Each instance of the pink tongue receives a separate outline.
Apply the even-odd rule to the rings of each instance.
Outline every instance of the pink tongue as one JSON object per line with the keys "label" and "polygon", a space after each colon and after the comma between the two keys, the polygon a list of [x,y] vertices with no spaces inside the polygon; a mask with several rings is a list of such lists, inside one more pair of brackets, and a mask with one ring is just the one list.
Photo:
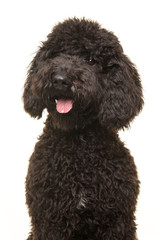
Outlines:
{"label": "pink tongue", "polygon": [[56,101],[58,102],[57,103],[56,108],[59,113],[67,113],[72,109],[73,105],[73,101],[72,100],[60,99]]}

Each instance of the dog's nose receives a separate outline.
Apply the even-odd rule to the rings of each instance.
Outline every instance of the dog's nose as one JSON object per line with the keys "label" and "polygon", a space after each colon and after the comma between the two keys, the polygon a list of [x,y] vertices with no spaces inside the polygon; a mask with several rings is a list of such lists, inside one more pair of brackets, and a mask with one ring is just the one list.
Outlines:
{"label": "dog's nose", "polygon": [[71,87],[71,83],[68,78],[66,73],[59,73],[53,76],[53,83],[54,87],[59,88],[57,89],[67,88]]}

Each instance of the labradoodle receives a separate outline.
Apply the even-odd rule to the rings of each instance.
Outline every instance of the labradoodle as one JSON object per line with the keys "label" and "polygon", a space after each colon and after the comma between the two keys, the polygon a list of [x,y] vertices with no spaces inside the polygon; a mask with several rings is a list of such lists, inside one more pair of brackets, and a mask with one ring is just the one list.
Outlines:
{"label": "labradoodle", "polygon": [[26,199],[31,219],[31,232],[28,239],[39,240],[137,240],[136,233],[135,213],[139,186],[139,182],[133,157],[118,137],[118,130],[129,126],[134,117],[138,115],[143,105],[142,88],[140,78],[135,66],[124,53],[122,48],[116,36],[111,32],[104,29],[95,21],[73,18],[57,24],[39,49],[30,66],[24,88],[23,98],[25,111],[35,118],[40,118],[44,109],[48,110],[48,115],[43,132],[38,141],[29,162],[28,173],[26,179]]}

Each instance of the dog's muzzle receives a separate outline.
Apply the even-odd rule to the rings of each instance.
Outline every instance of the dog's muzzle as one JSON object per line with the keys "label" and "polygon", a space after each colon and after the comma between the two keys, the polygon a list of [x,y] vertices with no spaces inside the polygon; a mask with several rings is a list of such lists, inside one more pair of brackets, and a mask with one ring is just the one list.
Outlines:
{"label": "dog's muzzle", "polygon": [[[65,95],[66,95],[68,91],[71,91],[72,84],[70,80],[65,72],[60,72],[62,73],[58,73],[54,75],[53,76],[52,81],[53,86],[56,91]],[[71,99],[65,98],[61,98],[59,95],[59,98],[55,99],[56,107],[57,112],[62,113],[68,113],[73,107],[73,100]]]}

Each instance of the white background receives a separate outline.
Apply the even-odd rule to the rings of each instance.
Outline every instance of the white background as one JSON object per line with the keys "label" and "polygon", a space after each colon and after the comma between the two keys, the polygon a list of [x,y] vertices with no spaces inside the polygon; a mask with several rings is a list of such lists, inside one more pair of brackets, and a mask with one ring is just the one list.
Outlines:
{"label": "white background", "polygon": [[21,99],[23,84],[25,80],[27,67],[41,41],[45,40],[46,36],[51,30],[54,24],[66,18],[76,16],[90,18],[98,21],[104,27],[114,32],[119,38],[123,47],[125,52],[137,66],[142,79],[142,83],[144,87],[145,105],[143,111],[136,119],[131,126],[131,129],[120,133],[121,137],[135,158],[141,182],[141,193],[139,197],[137,212],[138,236],[140,240],[160,240],[160,153],[160,111],[160,21],[160,10],[159,1],[153,0],[149,1],[145,0],[116,0],[105,1],[101,0],[59,0],[55,1],[43,0],[10,1],[4,0],[0,7],[0,93],[0,110],[1,115],[0,120],[0,156],[0,239],[5,240],[21,240],[26,238],[30,230],[27,209],[25,205],[25,196],[24,183],[27,170],[28,160],[38,136],[42,131],[45,114],[42,120],[32,120],[23,110]]}

